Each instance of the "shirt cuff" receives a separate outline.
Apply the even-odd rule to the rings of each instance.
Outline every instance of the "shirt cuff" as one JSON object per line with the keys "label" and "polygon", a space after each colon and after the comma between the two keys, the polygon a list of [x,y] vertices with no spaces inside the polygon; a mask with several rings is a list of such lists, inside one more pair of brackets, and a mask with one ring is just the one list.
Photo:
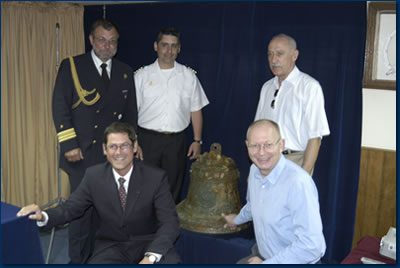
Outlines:
{"label": "shirt cuff", "polygon": [[162,256],[163,255],[151,252],[145,252],[145,255],[150,254],[150,255],[154,255],[156,257],[156,261],[154,262],[159,262],[161,260]]}
{"label": "shirt cuff", "polygon": [[47,213],[44,211],[41,212],[45,219],[43,220],[45,221],[36,221],[36,223],[38,227],[42,227],[47,225],[48,221],[49,218]]}

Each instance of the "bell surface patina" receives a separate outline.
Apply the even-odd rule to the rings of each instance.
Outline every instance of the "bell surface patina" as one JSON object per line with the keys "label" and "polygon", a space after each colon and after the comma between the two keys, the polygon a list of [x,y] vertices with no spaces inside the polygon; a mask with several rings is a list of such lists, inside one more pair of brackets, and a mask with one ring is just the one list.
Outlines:
{"label": "bell surface patina", "polygon": [[248,225],[244,225],[238,226],[234,231],[224,227],[225,219],[221,216],[222,212],[226,215],[239,212],[242,206],[240,200],[238,188],[238,181],[240,173],[233,159],[225,156],[221,155],[221,145],[218,143],[213,143],[210,148],[210,152],[203,153],[192,165],[190,171],[190,183],[186,199],[181,202],[177,205],[177,211],[180,221],[181,228],[196,232],[216,234],[232,233],[240,231],[248,227]]}

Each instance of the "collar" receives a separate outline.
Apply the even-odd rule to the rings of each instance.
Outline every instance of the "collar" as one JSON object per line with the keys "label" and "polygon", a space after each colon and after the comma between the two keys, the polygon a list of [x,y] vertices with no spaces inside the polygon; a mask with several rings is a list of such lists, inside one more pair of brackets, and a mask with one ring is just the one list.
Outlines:
{"label": "collar", "polygon": [[117,173],[117,172],[113,167],[112,170],[115,182],[116,182],[118,186],[119,188],[119,183],[118,179],[122,177],[122,178],[126,179],[125,180],[124,186],[127,192],[128,188],[128,187],[131,176],[133,169],[134,165],[133,164],[131,168],[125,176],[122,176]]}
{"label": "collar", "polygon": [[[282,81],[282,85],[286,84],[287,83],[291,84],[293,87],[297,82],[297,80],[300,74],[300,72],[296,65],[284,81]],[[278,87],[279,89],[279,80],[278,76],[275,76],[273,82],[277,89]]]}
{"label": "collar", "polygon": [[[179,73],[183,72],[183,65],[179,64],[176,60],[174,63],[173,72],[177,72]],[[156,70],[161,71],[161,69],[158,62],[158,57],[153,64],[153,66]]]}
{"label": "collar", "polygon": [[276,183],[281,176],[280,176],[286,164],[286,158],[282,155],[281,154],[279,161],[269,174],[265,177],[262,176],[259,169],[257,167],[256,171],[257,170],[256,174],[258,179],[262,182],[262,184],[268,183],[272,184],[276,184]]}
{"label": "collar", "polygon": [[[99,71],[100,75],[102,70],[101,68],[101,64],[103,64],[103,63],[100,58],[98,58],[96,54],[95,55],[93,48],[91,51],[91,55],[94,63],[96,67]],[[104,63],[108,64],[107,65],[107,71],[109,75],[111,72],[112,63],[112,59],[110,59]]]}

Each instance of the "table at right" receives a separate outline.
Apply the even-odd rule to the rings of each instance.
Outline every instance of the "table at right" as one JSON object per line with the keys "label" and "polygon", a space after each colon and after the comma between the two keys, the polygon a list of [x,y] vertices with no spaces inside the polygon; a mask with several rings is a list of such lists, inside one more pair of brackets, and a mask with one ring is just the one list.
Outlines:
{"label": "table at right", "polygon": [[386,257],[379,254],[380,244],[381,239],[376,237],[370,236],[364,236],[357,244],[357,245],[350,253],[340,264],[363,264],[361,260],[362,257],[366,257],[375,260],[389,264],[396,264],[396,260],[391,259]]}

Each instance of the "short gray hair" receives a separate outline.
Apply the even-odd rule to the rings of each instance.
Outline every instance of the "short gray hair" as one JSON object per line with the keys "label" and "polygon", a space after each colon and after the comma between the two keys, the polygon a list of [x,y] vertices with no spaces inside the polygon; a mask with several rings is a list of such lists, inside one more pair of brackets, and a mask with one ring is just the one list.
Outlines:
{"label": "short gray hair", "polygon": [[286,34],[282,33],[275,35],[271,40],[271,41],[279,38],[284,39],[286,39],[287,40],[290,47],[294,50],[298,49],[297,48],[297,44],[294,38]]}

